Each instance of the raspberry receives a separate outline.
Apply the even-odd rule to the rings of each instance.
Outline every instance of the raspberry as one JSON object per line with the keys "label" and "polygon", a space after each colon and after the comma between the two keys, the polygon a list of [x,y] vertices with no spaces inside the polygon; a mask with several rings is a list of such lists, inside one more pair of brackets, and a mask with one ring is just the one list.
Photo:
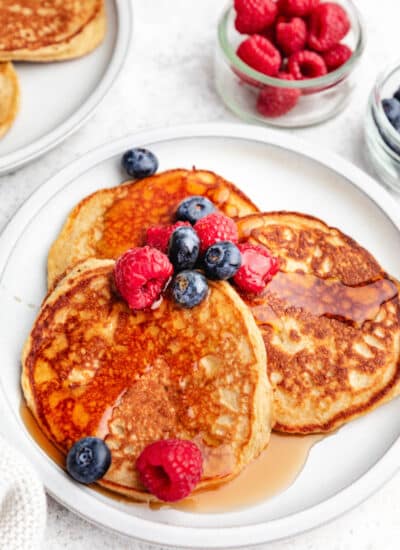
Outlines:
{"label": "raspberry", "polygon": [[240,251],[242,255],[242,264],[233,278],[234,283],[243,291],[257,294],[263,291],[266,285],[279,270],[279,262],[277,258],[272,256],[266,248],[260,245],[252,245],[247,243],[238,245]]}
{"label": "raspberry", "polygon": [[119,257],[115,265],[114,272],[115,283],[118,291],[122,297],[128,304],[131,309],[144,309],[151,306],[159,297],[168,280],[173,275],[173,267],[167,256],[158,250],[148,246],[140,248],[132,248]]}
{"label": "raspberry", "polygon": [[165,253],[167,252],[169,240],[174,230],[182,226],[190,226],[189,222],[178,221],[173,225],[162,226],[162,225],[153,226],[147,229],[146,234],[146,244],[151,247],[159,250]]}
{"label": "raspberry", "polygon": [[328,72],[332,72],[345,63],[351,56],[353,52],[347,45],[342,44],[338,44],[322,54],[322,56],[325,62]]}
{"label": "raspberry", "polygon": [[239,58],[251,67],[256,70],[267,75],[274,76],[278,73],[279,68],[281,64],[281,56],[279,52],[269,40],[263,36],[256,34],[244,40],[239,46],[236,52]]}
{"label": "raspberry", "polygon": [[331,2],[327,2],[319,5],[312,11],[310,17],[308,41],[308,45],[311,49],[322,52],[328,50],[338,43],[346,35],[350,28],[350,22],[346,12],[340,5]]}
{"label": "raspberry", "polygon": [[144,449],[137,460],[136,467],[139,473],[141,483],[146,487],[148,491],[161,500],[171,502],[180,500],[188,496],[201,479],[202,471],[202,453],[195,443],[187,440],[175,439],[167,439],[154,442]]}
{"label": "raspberry", "polygon": [[230,241],[234,243],[238,243],[238,231],[235,222],[230,218],[221,214],[216,213],[212,213],[197,221],[194,227],[200,239],[200,254],[204,253],[209,247],[218,242],[225,241]]}
{"label": "raspberry", "polygon": [[280,17],[276,25],[276,44],[284,54],[288,55],[304,49],[307,37],[307,30],[305,22],[301,18],[297,17],[290,19]]}
{"label": "raspberry", "polygon": [[251,34],[262,32],[267,27],[273,23],[277,14],[277,6],[274,0],[235,0],[234,5],[237,15],[235,21],[235,27],[240,33]]}
{"label": "raspberry", "polygon": [[278,0],[278,13],[288,16],[298,16],[302,17],[307,15],[319,4],[320,0]]}
{"label": "raspberry", "polygon": [[294,53],[288,58],[288,68],[291,75],[297,80],[316,78],[326,74],[327,70],[324,59],[318,54],[314,52],[305,50]]}
{"label": "raspberry", "polygon": [[[267,117],[278,117],[283,115],[290,111],[296,105],[301,94],[300,90],[296,88],[282,88],[271,86],[265,86],[259,94],[256,107],[260,114]],[[294,80],[293,76],[286,73],[280,72],[277,76],[282,79],[289,80]]]}

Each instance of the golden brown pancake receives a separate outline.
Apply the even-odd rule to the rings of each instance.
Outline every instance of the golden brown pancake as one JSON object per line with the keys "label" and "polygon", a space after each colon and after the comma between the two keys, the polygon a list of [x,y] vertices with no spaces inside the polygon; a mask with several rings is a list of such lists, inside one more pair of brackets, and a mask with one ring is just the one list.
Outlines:
{"label": "golden brown pancake", "polygon": [[85,436],[94,435],[104,438],[112,453],[112,466],[100,483],[112,490],[142,500],[153,499],[139,483],[135,467],[136,459],[146,445],[157,440],[177,437],[195,441],[203,451],[204,469],[199,489],[228,481],[261,452],[268,442],[270,433],[272,396],[265,368],[266,357],[262,338],[249,309],[230,285],[224,282],[210,283],[210,292],[204,302],[190,310],[180,308],[167,294],[157,309],[134,312],[115,294],[113,287],[114,260],[91,259],[75,267],[45,300],[23,352],[22,386],[27,403],[47,437],[65,453],[75,441]]}
{"label": "golden brown pancake", "polygon": [[0,63],[0,138],[8,131],[15,119],[19,108],[20,92],[18,78],[13,66],[11,63]]}
{"label": "golden brown pancake", "polygon": [[92,51],[103,40],[105,32],[105,13],[103,0],[0,0],[0,61],[52,61],[79,57]]}
{"label": "golden brown pancake", "polygon": [[251,215],[238,220],[240,240],[263,245],[280,258],[280,270],[260,298],[245,297],[263,334],[268,360],[268,374],[274,390],[274,407],[275,429],[283,432],[300,433],[328,432],[386,402],[399,393],[400,313],[397,283],[386,274],[373,256],[348,236],[317,219],[296,213],[277,212]]}
{"label": "golden brown pancake", "polygon": [[176,208],[180,201],[191,195],[203,195],[210,199],[220,211],[231,217],[238,217],[258,211],[257,207],[235,186],[214,173],[201,170],[179,170],[167,171],[135,182],[131,182],[112,188],[99,190],[81,201],[70,213],[60,233],[49,252],[48,263],[48,284],[51,289],[58,278],[77,263],[90,257],[105,258],[116,258],[131,247],[143,245],[146,229],[153,225],[174,223]]}

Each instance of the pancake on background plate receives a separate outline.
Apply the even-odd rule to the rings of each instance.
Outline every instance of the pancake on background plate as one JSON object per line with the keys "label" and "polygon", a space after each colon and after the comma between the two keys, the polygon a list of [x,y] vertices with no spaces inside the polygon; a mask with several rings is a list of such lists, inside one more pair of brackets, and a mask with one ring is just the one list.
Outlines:
{"label": "pancake on background plate", "polygon": [[114,260],[91,259],[76,266],[45,299],[23,351],[22,388],[28,405],[46,436],[65,454],[73,443],[83,437],[93,435],[104,439],[112,454],[111,467],[98,483],[112,490],[140,500],[155,500],[140,484],[135,466],[136,458],[148,444],[161,439],[176,438],[193,440],[203,451],[203,476],[198,488],[206,488],[230,480],[258,455],[267,444],[270,436],[272,395],[266,372],[266,355],[261,334],[249,309],[231,286],[225,282],[210,282],[210,294],[201,304],[191,309],[183,309],[166,295],[158,308],[152,310],[132,311],[113,289]]}
{"label": "pancake on background plate", "polygon": [[91,257],[115,259],[129,248],[143,245],[146,229],[153,225],[174,223],[177,204],[189,195],[202,195],[210,199],[221,212],[231,217],[237,217],[257,212],[257,208],[246,195],[234,185],[210,171],[177,169],[168,171],[140,180],[131,182],[112,188],[102,189],[83,199],[70,213],[61,231],[50,250],[48,260],[48,285],[50,289],[63,274],[79,262]]}
{"label": "pancake on background plate", "polygon": [[317,219],[297,213],[278,212],[252,215],[237,220],[240,241],[255,244],[262,244],[280,259],[280,271],[267,286],[262,296],[253,299],[244,295],[244,300],[250,305],[265,342],[268,361],[267,369],[274,393],[274,429],[285,432],[306,434],[334,430],[344,423],[371,410],[398,395],[400,372],[400,312],[397,282],[387,276],[372,255],[346,235]]}
{"label": "pancake on background plate", "polygon": [[99,45],[105,36],[106,21],[104,5],[104,0],[54,0],[50,2],[46,0],[0,0],[0,61],[30,61],[41,62],[54,61],[79,57],[90,52]]}
{"label": "pancake on background plate", "polygon": [[18,78],[13,66],[10,62],[5,63],[0,63],[0,138],[8,131],[15,119],[18,111],[20,98],[20,92]]}

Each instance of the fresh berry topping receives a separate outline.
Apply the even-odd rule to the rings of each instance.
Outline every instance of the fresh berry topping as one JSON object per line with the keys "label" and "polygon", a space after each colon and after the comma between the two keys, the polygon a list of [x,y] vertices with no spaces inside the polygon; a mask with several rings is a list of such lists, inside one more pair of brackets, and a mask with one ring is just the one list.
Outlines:
{"label": "fresh berry topping", "polygon": [[241,255],[237,246],[231,242],[227,241],[223,241],[213,245],[209,248],[207,250],[204,257],[204,267],[206,275],[209,279],[226,280],[234,276],[241,264]]}
{"label": "fresh berry topping", "polygon": [[258,294],[264,290],[265,286],[279,270],[279,263],[277,258],[272,256],[266,248],[260,245],[240,244],[238,246],[242,256],[242,265],[235,275],[233,279],[236,285],[245,292]]}
{"label": "fresh berry topping", "polygon": [[248,65],[259,72],[263,73],[267,75],[274,76],[278,73],[281,62],[281,56],[279,52],[269,40],[263,36],[256,34],[244,40],[239,46],[236,53],[241,60]]}
{"label": "fresh berry topping", "polygon": [[301,18],[297,17],[290,19],[280,17],[276,25],[276,43],[283,53],[287,55],[290,55],[296,52],[304,49],[307,37],[307,30],[305,22]]}
{"label": "fresh berry topping", "polygon": [[176,302],[183,307],[188,308],[193,308],[202,302],[206,297],[208,293],[208,286],[207,279],[198,271],[185,270],[177,274],[172,281],[171,286],[172,295]]}
{"label": "fresh berry topping", "polygon": [[351,56],[353,52],[347,45],[343,44],[337,44],[327,51],[322,53],[322,56],[325,62],[328,72],[331,72],[335,70],[345,63]]}
{"label": "fresh berry topping", "polygon": [[[295,107],[301,95],[301,91],[297,88],[282,88],[271,86],[265,86],[259,94],[256,107],[258,111],[262,116],[269,117],[278,117],[285,114]],[[285,73],[278,73],[278,78],[286,80],[295,80],[292,75]]]}
{"label": "fresh berry topping", "polygon": [[346,12],[339,4],[329,2],[319,4],[316,8],[312,10],[310,17],[308,41],[308,45],[311,49],[322,52],[328,50],[338,43],[346,35],[350,28],[350,22]]}
{"label": "fresh berry topping", "polygon": [[79,440],[72,446],[67,455],[66,462],[66,467],[69,474],[77,481],[81,483],[88,484],[92,483],[103,477],[109,468],[111,463],[111,453],[105,442],[101,439],[94,437],[86,437]]}
{"label": "fresh berry topping", "polygon": [[218,242],[225,241],[232,241],[235,245],[238,241],[238,231],[235,222],[230,218],[218,213],[212,213],[196,222],[194,227],[200,239],[200,253],[203,254],[209,247]]}
{"label": "fresh berry topping", "polygon": [[275,19],[277,14],[277,6],[274,0],[235,0],[234,5],[237,15],[235,21],[235,26],[239,33],[252,34],[262,32],[267,27],[271,25]]}
{"label": "fresh berry topping", "polygon": [[393,95],[393,97],[399,101],[400,101],[400,88],[398,88],[396,92]]}
{"label": "fresh berry topping", "polygon": [[190,226],[188,227],[181,227],[176,229],[171,236],[168,247],[168,256],[176,272],[181,270],[193,268],[198,258],[200,245],[200,240],[195,230]]}
{"label": "fresh berry topping", "polygon": [[169,279],[173,273],[173,268],[167,256],[157,249],[146,246],[141,248],[133,248],[124,253],[116,262],[114,272],[116,288],[122,297],[128,304],[130,308],[138,310],[150,307],[153,303],[159,299],[161,293]]}
{"label": "fresh berry topping", "polygon": [[149,150],[142,148],[134,148],[125,152],[122,158],[122,165],[126,172],[132,177],[136,179],[144,178],[152,175],[158,170],[158,161],[156,156]]}
{"label": "fresh berry topping", "polygon": [[297,80],[310,79],[322,76],[328,72],[323,58],[318,54],[314,52],[304,50],[290,55],[288,62],[288,68],[291,75]]}
{"label": "fresh berry topping", "polygon": [[400,131],[400,102],[395,98],[391,98],[389,99],[382,99],[382,105],[383,109],[389,121],[396,130]]}
{"label": "fresh berry topping", "polygon": [[215,205],[211,201],[205,197],[201,196],[192,196],[183,200],[178,206],[176,214],[176,218],[179,220],[186,221],[194,225],[198,220],[207,215],[215,211],[216,209]]}
{"label": "fresh berry topping", "polygon": [[278,0],[278,9],[279,13],[288,16],[298,16],[302,17],[307,15],[319,4],[320,0]]}
{"label": "fresh berry topping", "polygon": [[144,449],[137,460],[136,465],[141,482],[149,492],[156,496],[160,500],[170,502],[178,501],[188,496],[199,482],[202,474],[202,455],[200,449],[192,441],[177,439],[167,439],[154,442]]}
{"label": "fresh berry topping", "polygon": [[186,226],[190,226],[189,222],[178,221],[173,225],[162,226],[162,225],[153,226],[147,229],[146,234],[146,244],[151,247],[158,249],[162,252],[167,253],[168,248],[168,244],[171,236],[176,228]]}

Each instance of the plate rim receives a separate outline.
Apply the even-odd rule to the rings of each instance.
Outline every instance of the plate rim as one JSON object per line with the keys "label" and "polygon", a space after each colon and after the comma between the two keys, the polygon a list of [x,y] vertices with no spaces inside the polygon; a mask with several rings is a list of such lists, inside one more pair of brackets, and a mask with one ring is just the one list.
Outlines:
{"label": "plate rim", "polygon": [[[62,480],[67,475],[62,472],[53,473],[48,471],[48,461],[42,460],[45,456],[23,430],[14,429],[22,427],[8,400],[4,388],[0,383],[0,395],[11,420],[2,429],[13,443],[30,453],[30,457],[44,479],[47,492],[63,505],[81,517],[103,528],[141,541],[170,546],[198,548],[215,548],[251,546],[270,542],[296,535],[333,520],[362,502],[393,477],[400,467],[400,437],[395,441],[387,451],[365,474],[327,500],[296,513],[262,523],[237,527],[192,527],[164,524],[130,515],[128,521],[123,521],[126,512],[111,508],[104,514],[102,503],[93,504],[90,490],[84,487],[72,485],[66,487]],[[37,212],[53,195],[79,175],[130,146],[193,138],[233,138],[269,144],[296,153],[325,166],[338,174],[362,192],[379,207],[399,232],[400,230],[400,212],[389,192],[370,176],[348,161],[317,145],[275,130],[239,124],[225,123],[201,123],[134,133],[102,145],[83,155],[68,165],[33,192],[13,216],[0,235],[0,283],[15,242]]]}
{"label": "plate rim", "polygon": [[127,58],[132,40],[134,24],[133,3],[129,0],[112,0],[115,8],[116,18],[116,38],[110,61],[104,73],[96,86],[83,103],[73,114],[69,116],[60,124],[42,136],[26,145],[4,155],[0,157],[0,176],[12,173],[34,159],[38,158],[53,149],[74,133],[92,117],[116,81]]}

